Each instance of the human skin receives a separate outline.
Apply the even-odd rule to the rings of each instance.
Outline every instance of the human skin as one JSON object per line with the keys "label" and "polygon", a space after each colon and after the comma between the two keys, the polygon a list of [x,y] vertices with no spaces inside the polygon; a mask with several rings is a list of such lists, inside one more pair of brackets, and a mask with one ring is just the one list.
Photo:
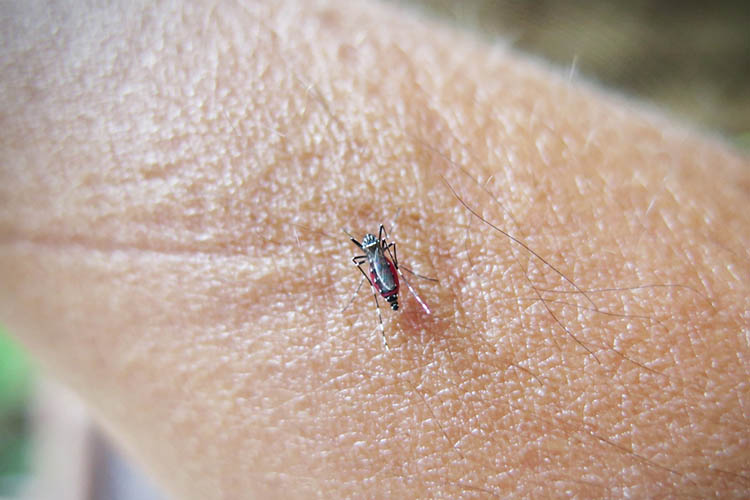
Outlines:
{"label": "human skin", "polygon": [[[492,46],[378,3],[316,2],[120,5],[94,9],[84,5],[4,4],[0,88],[0,319],[49,373],[77,390],[101,424],[175,498],[325,498],[651,497],[746,497],[750,491],[749,427],[750,277],[750,163],[719,141],[685,130],[649,110],[548,70],[502,46]],[[406,276],[432,310],[428,316],[402,284],[400,311],[381,308],[389,349],[382,345],[373,298],[366,285],[343,313],[360,276],[350,259],[359,252],[340,229],[360,237],[386,223],[401,264],[440,282]]]}

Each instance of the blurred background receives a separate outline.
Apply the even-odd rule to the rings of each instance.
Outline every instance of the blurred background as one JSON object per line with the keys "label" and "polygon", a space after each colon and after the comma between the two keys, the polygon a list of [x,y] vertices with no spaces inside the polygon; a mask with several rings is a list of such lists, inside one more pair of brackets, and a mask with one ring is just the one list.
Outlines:
{"label": "blurred background", "polygon": [[603,86],[654,104],[681,120],[705,130],[716,132],[745,151],[750,147],[750,1],[686,2],[638,0],[622,1],[476,0],[463,1],[435,0],[401,0],[396,2],[486,37],[491,41],[497,40],[554,63],[566,72],[573,68],[576,76],[599,82]]}
{"label": "blurred background", "polygon": [[[744,151],[750,150],[750,5],[747,1],[683,2],[633,0],[625,1],[469,0],[465,1],[429,0],[392,0],[406,8],[500,43],[507,43],[555,64],[566,71],[660,106],[679,119],[722,136]],[[20,347],[0,327],[0,499],[147,500],[164,498],[137,467],[129,463],[95,426],[76,396],[37,372]]]}

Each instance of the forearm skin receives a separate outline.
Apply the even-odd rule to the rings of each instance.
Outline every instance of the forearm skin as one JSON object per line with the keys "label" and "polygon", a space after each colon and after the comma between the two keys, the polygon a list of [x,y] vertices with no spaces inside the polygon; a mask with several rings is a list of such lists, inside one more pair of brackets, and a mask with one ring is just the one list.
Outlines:
{"label": "forearm skin", "polygon": [[[115,437],[178,498],[449,498],[599,496],[743,498],[750,490],[749,396],[750,324],[748,203],[750,164],[719,142],[676,127],[663,117],[526,60],[503,46],[490,46],[381,4],[328,1],[233,4],[89,7],[21,7],[4,17],[0,116],[4,132],[0,141],[0,319],[52,373],[74,387]],[[402,264],[440,283],[407,276],[433,312],[427,316],[403,286],[400,312],[382,309],[390,350],[384,350],[369,289],[342,313],[360,276],[350,261],[356,250],[341,229],[360,237],[387,224]]]}

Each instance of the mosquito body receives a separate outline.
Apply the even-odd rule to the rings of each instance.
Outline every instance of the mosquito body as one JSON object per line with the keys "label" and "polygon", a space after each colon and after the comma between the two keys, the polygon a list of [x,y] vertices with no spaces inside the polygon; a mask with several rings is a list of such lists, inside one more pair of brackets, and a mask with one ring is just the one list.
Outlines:
{"label": "mosquito body", "polygon": [[[369,281],[375,289],[389,304],[393,310],[398,310],[399,306],[398,300],[399,282],[396,265],[397,261],[395,255],[395,243],[386,244],[386,240],[382,236],[377,238],[372,234],[367,234],[360,243],[353,239],[351,240],[365,252],[365,255],[355,256],[353,261],[362,270],[361,265],[368,261],[369,265]],[[394,252],[393,260],[389,259],[386,254],[392,248]],[[384,232],[384,226],[380,225],[380,235]]]}
{"label": "mosquito body", "polygon": [[[399,267],[395,242],[387,243],[387,232],[381,223],[377,237],[370,233],[366,234],[361,242],[345,231],[355,245],[365,253],[354,257],[352,261],[358,268],[363,276],[355,293],[355,297],[365,279],[370,283],[376,305],[380,328],[385,347],[389,348],[385,333],[378,300],[378,294],[385,299],[394,311],[399,309],[399,292],[400,288],[399,275],[427,314],[431,314],[430,310],[411,286]],[[408,271],[424,279],[433,281],[437,280],[418,275],[404,267]],[[366,263],[370,266],[367,273],[362,266]]]}

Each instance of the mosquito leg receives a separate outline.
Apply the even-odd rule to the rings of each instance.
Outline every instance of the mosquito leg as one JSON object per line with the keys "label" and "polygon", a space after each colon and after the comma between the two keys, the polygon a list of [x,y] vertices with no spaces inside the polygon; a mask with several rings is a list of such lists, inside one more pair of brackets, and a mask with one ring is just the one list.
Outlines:
{"label": "mosquito leg", "polygon": [[[346,305],[341,311],[343,313],[352,304],[360,290],[365,278],[367,278],[366,274],[360,281],[356,289],[352,295],[351,298]],[[363,255],[359,255],[352,258],[352,262],[359,267],[360,266],[367,261],[367,256]]]}
{"label": "mosquito leg", "polygon": [[342,313],[344,312],[349,308],[356,298],[365,280],[364,276],[359,282],[357,287],[356,288],[350,299],[345,306],[341,311]]}
{"label": "mosquito leg", "polygon": [[405,266],[400,266],[398,262],[397,255],[396,246],[395,241],[387,245],[384,250],[387,251],[396,268],[401,269],[402,268],[407,271],[411,274],[422,279],[429,281],[435,282],[439,282],[439,280],[435,278],[431,278],[417,273],[410,269]]}
{"label": "mosquito leg", "polygon": [[378,300],[377,297],[377,293],[374,285],[361,266],[364,262],[359,263],[355,262],[358,268],[370,285],[373,293],[373,297],[376,305],[377,316],[378,314],[379,327],[383,340],[386,350],[390,350],[385,333],[384,326]]}
{"label": "mosquito leg", "polygon": [[439,280],[435,278],[431,278],[417,273],[405,266],[402,265],[398,268],[405,270],[414,276],[428,281],[435,282],[439,282]]}
{"label": "mosquito leg", "polygon": [[386,241],[388,237],[388,235],[383,224],[381,224],[379,228],[379,232],[378,239],[381,244],[381,245],[385,246]]}
{"label": "mosquito leg", "polygon": [[[417,293],[405,276],[399,267],[395,242],[386,245],[384,249],[388,254],[394,264],[394,266],[409,290],[414,296],[427,314],[431,314],[431,311],[426,304]],[[429,278],[419,275],[408,269],[406,270],[418,277],[437,282],[438,280],[433,278]],[[383,227],[381,224],[381,232],[385,232]]]}
{"label": "mosquito leg", "polygon": [[395,242],[392,242],[387,245],[384,249],[389,255],[394,264],[394,266],[398,269],[399,266],[397,257],[396,246]]}
{"label": "mosquito leg", "polygon": [[397,270],[409,290],[414,296],[427,314],[431,314],[431,311],[424,301],[420,297],[407,279],[405,275],[397,267]]}
{"label": "mosquito leg", "polygon": [[377,312],[379,321],[379,327],[383,341],[385,349],[391,351],[385,333],[384,325],[383,323],[380,309],[376,291],[374,286],[371,285],[371,287],[376,305]]}

